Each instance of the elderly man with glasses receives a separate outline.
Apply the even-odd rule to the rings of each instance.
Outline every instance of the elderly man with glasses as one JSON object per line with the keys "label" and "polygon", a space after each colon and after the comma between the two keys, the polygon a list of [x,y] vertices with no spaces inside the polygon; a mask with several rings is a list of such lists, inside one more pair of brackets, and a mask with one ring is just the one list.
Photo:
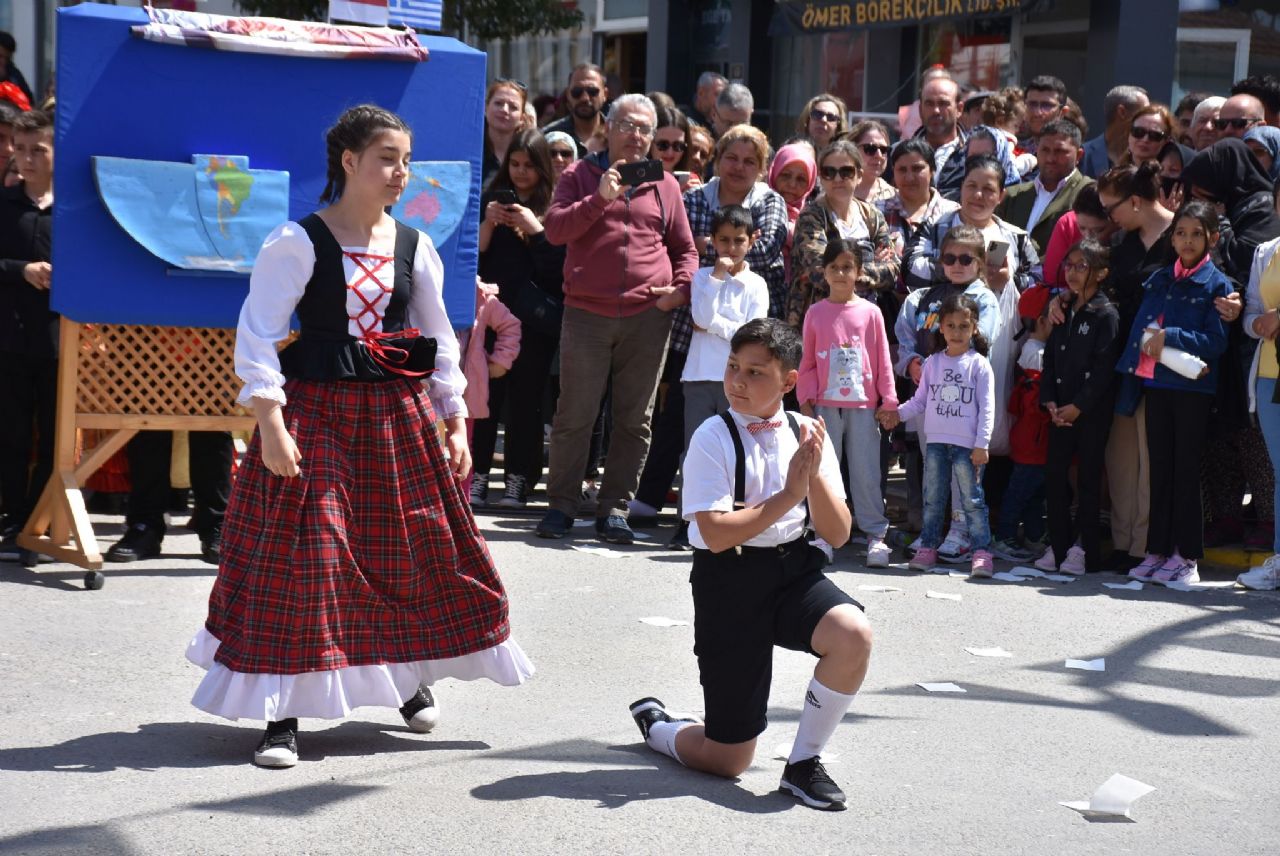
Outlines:
{"label": "elderly man with glasses", "polygon": [[604,124],[603,108],[608,99],[608,92],[603,71],[596,64],[582,63],[572,70],[564,96],[569,106],[569,115],[544,127],[542,133],[562,132],[567,134],[574,140],[579,158],[585,157],[588,152],[586,143]]}
{"label": "elderly man with glasses", "polygon": [[656,130],[656,110],[651,100],[641,94],[623,95],[613,103],[607,122],[607,150],[585,158],[564,171],[545,221],[545,236],[551,243],[568,245],[564,271],[565,306],[561,334],[561,391],[551,434],[547,512],[535,531],[542,538],[561,538],[570,533],[581,498],[581,483],[589,452],[590,437],[607,383],[612,380],[612,432],[597,501],[596,534],[605,542],[628,544],[635,538],[626,518],[649,449],[651,415],[672,324],[671,310],[686,303],[698,258],[677,179],[660,168],[654,177],[632,177],[626,168],[646,159]]}

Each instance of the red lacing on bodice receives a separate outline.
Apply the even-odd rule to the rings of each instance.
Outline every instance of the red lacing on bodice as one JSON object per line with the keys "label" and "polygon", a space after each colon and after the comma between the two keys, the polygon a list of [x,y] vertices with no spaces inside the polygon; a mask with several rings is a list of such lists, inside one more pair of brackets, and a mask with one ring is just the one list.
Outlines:
{"label": "red lacing on bodice", "polygon": [[[358,338],[366,347],[374,359],[386,370],[411,377],[422,377],[428,373],[404,369],[400,366],[409,359],[408,350],[397,346],[385,344],[382,340],[392,339],[411,340],[420,337],[421,333],[417,328],[408,328],[398,331],[388,332],[379,330],[384,316],[378,311],[378,303],[385,297],[389,300],[395,285],[387,285],[377,278],[377,273],[394,261],[394,257],[367,253],[353,252],[343,249],[342,254],[353,262],[359,275],[355,282],[348,283],[347,287],[358,299],[363,306],[357,314],[349,317],[355,324],[360,333]],[[367,299],[359,287],[369,282],[379,289],[380,293],[371,300]],[[371,321],[365,322],[365,315],[371,316]],[[372,267],[366,264],[366,260],[373,262]]]}

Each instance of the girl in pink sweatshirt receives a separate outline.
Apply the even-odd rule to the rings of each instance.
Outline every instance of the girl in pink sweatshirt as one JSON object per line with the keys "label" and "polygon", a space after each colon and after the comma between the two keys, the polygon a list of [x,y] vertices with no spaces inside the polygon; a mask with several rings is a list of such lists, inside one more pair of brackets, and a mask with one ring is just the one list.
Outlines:
{"label": "girl in pink sweatshirt", "polygon": [[[463,356],[463,372],[467,383],[463,397],[467,410],[466,424],[468,445],[470,446],[476,420],[498,417],[489,413],[489,378],[501,378],[509,371],[519,353],[521,336],[521,323],[498,298],[498,287],[476,279],[476,317],[471,329],[461,334],[460,349]],[[492,352],[486,351],[485,342],[487,330],[493,330],[496,338]],[[474,471],[463,484],[464,495],[470,496]]]}
{"label": "girl in pink sweatshirt", "polygon": [[856,522],[868,538],[867,567],[887,567],[891,552],[885,541],[889,527],[881,489],[881,436],[877,418],[897,410],[893,367],[883,315],[875,303],[857,296],[856,283],[862,272],[861,251],[855,241],[837,239],[829,241],[823,255],[824,273],[830,296],[807,309],[803,325],[803,350],[796,393],[804,415],[822,417],[834,447],[845,454],[849,477],[849,495],[853,499]]}

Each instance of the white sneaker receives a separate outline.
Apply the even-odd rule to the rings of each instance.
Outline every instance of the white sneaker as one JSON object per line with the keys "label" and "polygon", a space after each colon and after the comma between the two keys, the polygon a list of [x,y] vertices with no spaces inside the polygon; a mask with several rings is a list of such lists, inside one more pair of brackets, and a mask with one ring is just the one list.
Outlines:
{"label": "white sneaker", "polygon": [[1248,572],[1243,573],[1237,577],[1237,583],[1246,588],[1259,591],[1270,591],[1280,589],[1280,554],[1270,556],[1261,566],[1252,567]]}
{"label": "white sneaker", "polygon": [[1056,573],[1058,569],[1053,548],[1051,546],[1046,548],[1045,552],[1034,562],[1034,567],[1039,570],[1052,573]]}
{"label": "white sneaker", "polygon": [[1082,548],[1077,545],[1072,545],[1069,549],[1067,555],[1058,570],[1064,574],[1080,576],[1086,574],[1085,554]]}
{"label": "white sneaker", "polygon": [[888,567],[892,550],[882,538],[870,537],[868,544],[865,566],[869,568],[873,567],[878,568]]}
{"label": "white sneaker", "polygon": [[970,538],[966,531],[959,531],[953,526],[938,549],[939,558],[943,563],[956,564],[966,563],[970,561],[972,551]]}

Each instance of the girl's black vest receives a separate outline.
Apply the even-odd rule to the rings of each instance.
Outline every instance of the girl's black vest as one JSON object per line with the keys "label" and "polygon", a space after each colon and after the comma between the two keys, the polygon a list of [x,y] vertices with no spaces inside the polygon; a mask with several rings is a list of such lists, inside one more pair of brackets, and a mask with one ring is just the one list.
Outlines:
{"label": "girl's black vest", "polygon": [[[315,261],[312,275],[296,308],[300,329],[299,338],[280,352],[281,371],[287,378],[312,381],[352,380],[357,381],[384,381],[406,376],[421,377],[434,367],[436,340],[418,336],[386,337],[370,342],[350,335],[347,305],[348,287],[344,271],[342,248],[321,218],[313,213],[298,221],[313,244]],[[414,260],[419,237],[417,231],[397,221],[394,257],[394,285],[381,325],[384,334],[405,331],[412,283]]]}

